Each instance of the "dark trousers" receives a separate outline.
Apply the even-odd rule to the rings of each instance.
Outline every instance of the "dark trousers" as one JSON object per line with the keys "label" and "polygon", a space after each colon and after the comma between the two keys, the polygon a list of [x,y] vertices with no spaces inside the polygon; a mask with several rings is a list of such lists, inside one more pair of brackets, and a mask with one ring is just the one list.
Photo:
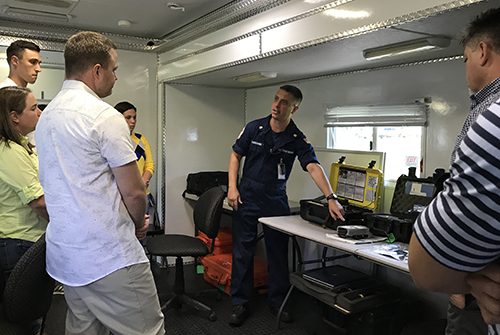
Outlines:
{"label": "dark trousers", "polygon": [[471,295],[468,295],[465,308],[461,309],[450,302],[448,303],[447,318],[447,325],[445,333],[447,335],[463,335],[488,334],[488,326],[484,321],[476,301]]}
{"label": "dark trousers", "polygon": [[[16,239],[2,238],[0,241],[0,302],[2,299],[4,290],[6,282],[16,264],[23,255],[34,243],[26,240]],[[40,330],[40,322],[41,321],[37,320],[32,323],[32,328],[29,334],[37,334]]]}
{"label": "dark trousers", "polygon": [[[257,240],[257,229],[259,216],[246,214],[244,209],[239,209],[233,213],[233,252],[231,282],[230,295],[233,305],[243,305],[249,302],[253,292],[254,269],[253,262]],[[289,237],[285,234],[263,225],[263,229],[268,263],[268,302],[271,307],[279,308],[284,300],[290,286],[289,279],[288,256],[288,241]]]}
{"label": "dark trousers", "polygon": [[[5,282],[16,264],[22,256],[34,243],[29,241],[18,239],[0,238],[0,268]],[[2,290],[3,292],[3,285]]]}

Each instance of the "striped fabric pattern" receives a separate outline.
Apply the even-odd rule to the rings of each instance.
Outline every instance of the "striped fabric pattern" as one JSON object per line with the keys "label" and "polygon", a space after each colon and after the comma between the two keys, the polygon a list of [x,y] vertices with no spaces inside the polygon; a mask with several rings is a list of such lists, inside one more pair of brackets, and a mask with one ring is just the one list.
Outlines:
{"label": "striped fabric pattern", "polygon": [[483,112],[496,101],[500,98],[500,78],[497,78],[478,92],[470,97],[471,103],[471,110],[466,119],[460,133],[457,137],[454,148],[451,155],[451,163],[455,162],[456,156],[456,152],[463,139],[466,135],[470,127],[477,119],[479,115]]}
{"label": "striped fabric pattern", "polygon": [[[423,248],[437,261],[445,266],[459,271],[476,272],[497,259],[500,255],[500,99],[477,118],[468,131],[458,147],[456,153],[457,157],[450,167],[451,177],[445,182],[444,189],[419,217],[415,224],[415,234]],[[500,325],[489,326],[489,334],[500,334]]]}

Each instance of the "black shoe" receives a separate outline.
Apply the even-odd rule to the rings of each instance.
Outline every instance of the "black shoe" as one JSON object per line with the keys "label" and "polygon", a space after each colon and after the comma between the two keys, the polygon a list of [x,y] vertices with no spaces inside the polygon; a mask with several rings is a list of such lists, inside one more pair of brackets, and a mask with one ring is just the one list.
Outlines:
{"label": "black shoe", "polygon": [[237,305],[233,307],[233,310],[230,317],[229,324],[230,324],[234,326],[241,326],[249,316],[249,310],[247,306],[243,305]]}
{"label": "black shoe", "polygon": [[[286,323],[292,323],[293,321],[293,317],[291,313],[287,311],[283,310],[281,314],[280,321],[282,321]],[[271,313],[272,314],[276,316],[277,316],[279,309],[280,308],[270,307]]]}

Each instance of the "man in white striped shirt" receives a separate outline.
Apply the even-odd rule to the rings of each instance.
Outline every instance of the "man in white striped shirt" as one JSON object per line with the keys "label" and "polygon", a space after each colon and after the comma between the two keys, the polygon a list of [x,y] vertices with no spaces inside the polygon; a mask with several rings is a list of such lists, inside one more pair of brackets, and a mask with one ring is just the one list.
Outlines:
{"label": "man in white striped shirt", "polygon": [[[448,293],[472,293],[476,298],[484,319],[489,325],[488,334],[500,334],[500,267],[496,264],[500,253],[500,102],[492,103],[493,98],[497,98],[500,81],[500,8],[487,11],[471,22],[462,41],[465,47],[466,77],[470,89],[476,93],[471,97],[472,109],[457,140],[452,156],[450,171],[451,177],[445,182],[444,189],[418,218],[410,244],[409,265],[412,278],[418,286],[431,290]],[[476,99],[480,99],[483,107],[474,106]]]}

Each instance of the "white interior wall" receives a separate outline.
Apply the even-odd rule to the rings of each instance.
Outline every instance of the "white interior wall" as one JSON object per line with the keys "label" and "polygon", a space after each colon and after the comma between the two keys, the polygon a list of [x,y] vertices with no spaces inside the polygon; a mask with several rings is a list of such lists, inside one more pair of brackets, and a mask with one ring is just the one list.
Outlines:
{"label": "white interior wall", "polygon": [[[426,147],[426,156],[424,160],[424,176],[432,175],[435,168],[442,167],[447,170],[449,166],[449,158],[456,138],[469,111],[468,93],[463,63],[460,59],[455,61],[440,62],[342,75],[316,80],[303,81],[289,84],[295,85],[301,89],[304,97],[299,109],[292,118],[315,148],[322,148],[326,146],[327,130],[323,127],[324,121],[323,117],[326,105],[333,106],[406,103],[424,97],[431,97],[433,102],[429,111]],[[247,122],[270,113],[272,100],[279,86],[271,86],[247,90]],[[301,200],[297,196],[304,189],[308,191],[301,198],[318,196],[314,183],[307,173],[300,173],[300,167],[297,161],[287,187],[291,200]],[[332,162],[321,162],[328,176],[329,167]],[[348,156],[345,163],[349,163]]]}
{"label": "white interior wall", "polygon": [[180,85],[166,85],[165,89],[166,137],[165,150],[166,154],[165,189],[165,222],[166,232],[189,235],[193,235],[194,231],[191,203],[181,197],[186,187],[186,180],[188,173],[219,170],[227,171],[232,146],[244,124],[244,91],[237,89],[227,89]]}
{"label": "white interior wall", "polygon": [[[157,54],[123,50],[117,50],[118,58],[118,68],[116,72],[118,79],[115,83],[111,96],[102,99],[113,106],[122,101],[127,101],[133,104],[137,109],[137,123],[134,131],[139,133],[145,136],[150,144],[154,159],[156,172],[158,172],[158,150],[159,138],[157,130],[158,116],[156,76],[157,70]],[[150,183],[150,191],[154,196],[157,189],[157,178],[154,174]]]}

